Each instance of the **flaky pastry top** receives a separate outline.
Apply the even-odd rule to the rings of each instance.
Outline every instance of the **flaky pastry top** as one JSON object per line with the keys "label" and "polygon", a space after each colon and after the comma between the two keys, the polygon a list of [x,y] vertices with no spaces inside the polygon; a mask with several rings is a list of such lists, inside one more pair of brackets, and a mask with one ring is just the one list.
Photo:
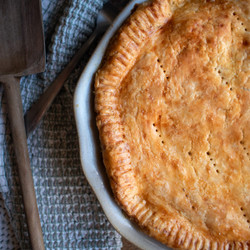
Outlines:
{"label": "flaky pastry top", "polygon": [[250,104],[249,29],[249,1],[224,1],[220,0],[210,1],[178,1],[156,0],[139,6],[112,39],[104,60],[96,75],[95,86],[95,105],[104,161],[114,194],[118,202],[128,215],[137,222],[147,233],[171,247],[185,249],[223,249],[229,247],[240,249],[250,249]]}

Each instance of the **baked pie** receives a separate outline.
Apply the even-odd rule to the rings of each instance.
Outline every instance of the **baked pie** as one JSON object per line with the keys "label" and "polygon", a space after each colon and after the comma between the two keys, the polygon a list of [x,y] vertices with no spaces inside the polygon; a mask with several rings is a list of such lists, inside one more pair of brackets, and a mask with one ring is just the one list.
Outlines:
{"label": "baked pie", "polygon": [[250,39],[249,26],[250,0],[153,0],[137,6],[130,16],[112,39],[101,66],[96,74],[95,83],[95,106],[104,162],[116,200],[129,217],[138,223],[145,232],[170,247],[184,249],[250,249],[250,60],[249,47]]}

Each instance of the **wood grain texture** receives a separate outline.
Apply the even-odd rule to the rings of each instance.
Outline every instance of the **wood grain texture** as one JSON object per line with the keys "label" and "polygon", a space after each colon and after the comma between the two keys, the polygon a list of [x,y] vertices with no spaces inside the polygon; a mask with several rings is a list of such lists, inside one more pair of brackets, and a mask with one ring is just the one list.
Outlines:
{"label": "wood grain texture", "polygon": [[1,42],[0,51],[0,80],[4,85],[8,111],[8,116],[10,123],[18,170],[24,205],[32,249],[36,249],[40,250],[44,249],[43,236],[39,217],[33,180],[29,159],[23,115],[19,81],[20,80],[17,76],[36,73],[43,71],[45,66],[45,56],[43,30],[41,11],[41,5],[39,0],[0,0],[0,38]]}
{"label": "wood grain texture", "polygon": [[17,75],[24,75],[43,71],[45,63],[44,50],[44,45],[43,28],[41,14],[41,8],[39,0],[34,1],[30,0],[0,0],[0,37],[1,41],[0,52],[0,75],[14,74]]}

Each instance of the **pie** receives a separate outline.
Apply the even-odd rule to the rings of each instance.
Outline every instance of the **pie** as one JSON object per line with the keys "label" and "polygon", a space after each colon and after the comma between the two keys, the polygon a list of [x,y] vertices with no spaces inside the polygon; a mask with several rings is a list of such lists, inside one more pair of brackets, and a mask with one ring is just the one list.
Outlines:
{"label": "pie", "polygon": [[118,203],[130,218],[139,224],[143,231],[170,247],[180,249],[250,249],[250,75],[249,32],[250,0],[153,0],[136,6],[131,15],[111,40],[103,61],[95,76],[95,108],[97,113],[96,120],[102,148],[103,159],[114,195]]}

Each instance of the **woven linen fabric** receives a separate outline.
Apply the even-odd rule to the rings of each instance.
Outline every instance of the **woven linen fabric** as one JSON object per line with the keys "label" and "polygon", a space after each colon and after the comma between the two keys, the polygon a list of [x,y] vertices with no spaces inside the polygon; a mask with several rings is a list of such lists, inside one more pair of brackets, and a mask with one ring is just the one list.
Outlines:
{"label": "woven linen fabric", "polygon": [[10,222],[9,217],[4,206],[4,202],[1,196],[0,197],[0,249],[10,250],[11,249],[16,249],[18,248],[18,244],[16,239],[12,228]]}
{"label": "woven linen fabric", "polygon": [[[46,249],[120,249],[122,245],[120,236],[109,223],[87,181],[84,176],[81,168],[77,133],[73,111],[73,94],[78,79],[91,54],[92,48],[68,79],[60,93],[38,127],[28,138],[28,146],[39,211]],[[44,73],[21,78],[21,92],[24,112],[29,109],[34,102],[71,59],[74,54],[93,31],[98,12],[103,6],[103,0],[43,0],[42,7],[46,47],[46,69]],[[12,145],[12,141],[7,114],[7,109],[3,88],[0,84],[0,144],[1,148],[0,157],[0,194],[1,200],[0,215],[0,249],[31,249],[30,245],[20,189],[14,151]]]}

